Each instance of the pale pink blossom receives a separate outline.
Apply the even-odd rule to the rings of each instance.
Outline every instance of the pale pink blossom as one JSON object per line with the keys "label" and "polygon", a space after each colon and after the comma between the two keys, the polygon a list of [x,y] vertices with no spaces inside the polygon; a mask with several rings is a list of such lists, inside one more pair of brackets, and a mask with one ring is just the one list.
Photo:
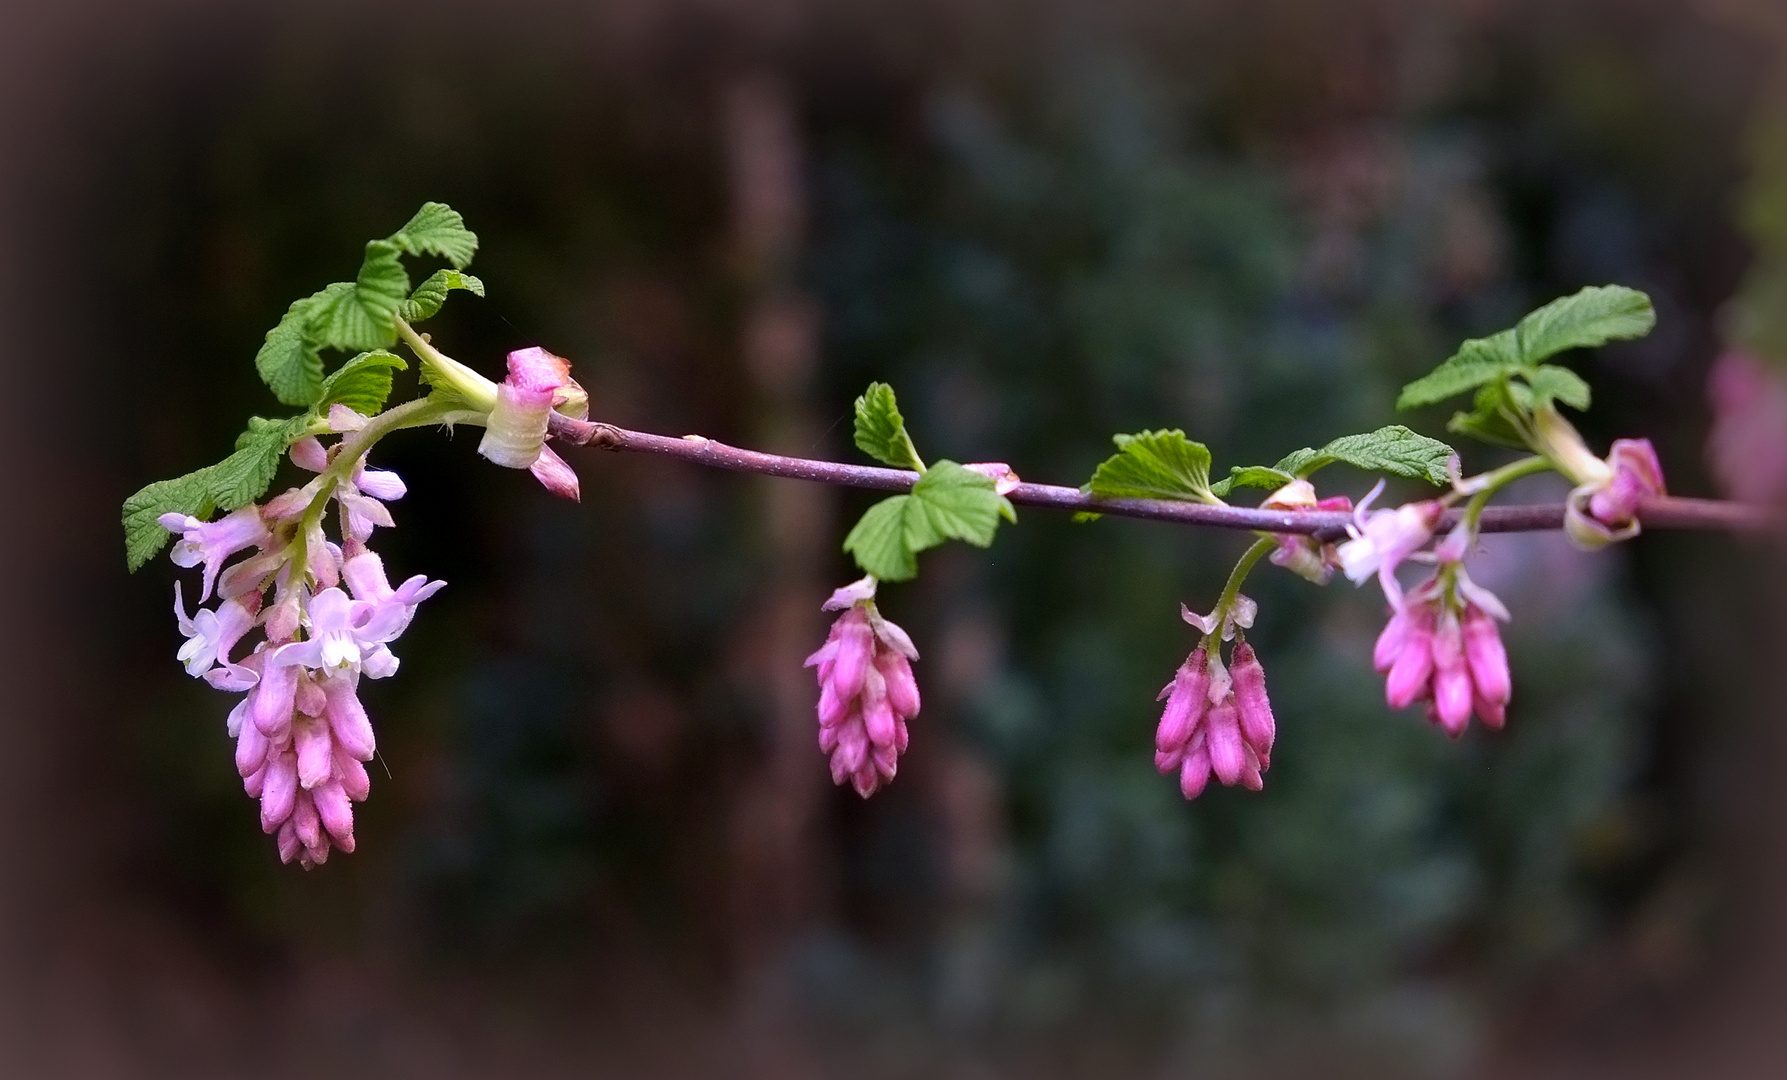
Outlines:
{"label": "pale pink blossom", "polygon": [[216,665],[230,666],[229,654],[242,637],[254,627],[256,620],[254,613],[237,600],[224,600],[215,610],[201,609],[191,618],[185,612],[180,583],[176,581],[174,609],[179,630],[188,640],[177,653],[188,674],[197,677],[205,676]]}
{"label": "pale pink blossom", "polygon": [[823,646],[806,660],[806,666],[816,667],[820,694],[817,707],[820,747],[829,757],[834,784],[849,783],[865,799],[896,774],[898,756],[905,751],[909,736],[907,724],[920,710],[920,697],[910,664],[919,657],[905,631],[880,615],[874,603],[875,578],[867,577],[835,591],[821,609],[842,611]]}
{"label": "pale pink blossom", "polygon": [[1708,380],[1708,396],[1714,417],[1706,448],[1708,465],[1729,497],[1746,502],[1787,503],[1787,372],[1750,354],[1734,350],[1722,354],[1714,364]]}
{"label": "pale pink blossom", "polygon": [[1338,546],[1337,553],[1343,573],[1357,585],[1375,573],[1387,597],[1394,599],[1402,592],[1394,573],[1402,562],[1428,543],[1438,522],[1443,507],[1435,500],[1405,504],[1393,510],[1370,511],[1370,505],[1383,490],[1384,482],[1380,481],[1355,510],[1355,524],[1347,528],[1352,539]]}
{"label": "pale pink blossom", "polygon": [[188,567],[203,564],[203,585],[199,603],[204,603],[210,596],[223,561],[239,551],[261,544],[270,535],[257,507],[245,506],[214,522],[205,523],[192,516],[172,513],[162,515],[158,520],[163,528],[179,537],[172,547],[170,558],[177,566]]}

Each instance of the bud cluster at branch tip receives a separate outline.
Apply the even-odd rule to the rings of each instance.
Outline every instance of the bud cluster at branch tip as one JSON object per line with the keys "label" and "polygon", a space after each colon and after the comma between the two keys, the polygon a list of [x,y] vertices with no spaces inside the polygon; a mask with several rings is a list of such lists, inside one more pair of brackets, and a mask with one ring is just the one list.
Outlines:
{"label": "bud cluster at branch tip", "polygon": [[840,611],[823,646],[806,659],[805,666],[816,667],[820,694],[817,706],[820,748],[829,755],[834,784],[849,782],[864,799],[896,775],[898,758],[908,745],[908,723],[920,710],[920,697],[910,664],[919,656],[905,630],[880,615],[874,602],[877,583],[872,575],[834,591],[821,610]]}

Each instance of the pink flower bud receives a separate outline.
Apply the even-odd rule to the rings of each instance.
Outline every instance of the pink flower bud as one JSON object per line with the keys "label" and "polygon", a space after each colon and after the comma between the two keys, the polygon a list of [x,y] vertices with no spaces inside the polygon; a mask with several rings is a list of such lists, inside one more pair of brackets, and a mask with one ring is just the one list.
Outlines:
{"label": "pink flower bud", "polygon": [[1230,668],[1233,680],[1234,694],[1242,734],[1255,756],[1259,767],[1267,767],[1275,736],[1275,722],[1266,689],[1263,669],[1250,645],[1244,641],[1235,647]]}
{"label": "pink flower bud", "polygon": [[1571,492],[1566,501],[1566,534],[1579,547],[1593,549],[1636,536],[1640,530],[1637,511],[1645,500],[1665,494],[1662,470],[1653,446],[1648,439],[1616,439],[1605,463],[1604,478],[1580,485]]}
{"label": "pink flower bud", "polygon": [[288,751],[270,754],[266,763],[266,773],[261,794],[261,818],[263,830],[271,834],[292,814],[298,789],[296,756]]}
{"label": "pink flower bud", "polygon": [[1231,696],[1211,709],[1206,721],[1207,739],[1211,769],[1225,786],[1232,786],[1240,779],[1245,763],[1244,745],[1239,726],[1238,711]]}
{"label": "pink flower bud", "polygon": [[1464,654],[1461,629],[1456,618],[1449,614],[1442,618],[1433,636],[1432,651],[1434,668],[1433,683],[1433,697],[1435,710],[1444,729],[1454,737],[1460,736],[1468,725],[1472,712],[1473,687],[1467,662]]}
{"label": "pink flower bud", "polygon": [[1386,700],[1391,709],[1403,709],[1416,701],[1428,696],[1433,667],[1433,631],[1424,617],[1416,616],[1411,618],[1404,633],[1402,645],[1391,667],[1386,680]]}
{"label": "pink flower bud", "polygon": [[1186,751],[1180,771],[1180,786],[1183,797],[1189,800],[1197,798],[1206,787],[1211,770],[1211,765],[1207,745],[1200,733],[1193,741],[1193,745]]}
{"label": "pink flower bud", "polygon": [[565,497],[578,499],[578,483],[574,472],[553,452],[545,447],[550,416],[556,403],[570,409],[587,413],[587,397],[578,386],[575,394],[570,392],[569,362],[538,347],[510,352],[508,359],[509,376],[497,387],[495,404],[488,417],[486,430],[477,451],[500,466],[530,469],[550,491]]}
{"label": "pink flower bud", "polygon": [[979,473],[993,480],[996,493],[1003,496],[1014,490],[1021,482],[1020,477],[1005,462],[996,463],[969,463],[963,468]]}
{"label": "pink flower bud", "polygon": [[1477,699],[1504,707],[1511,697],[1511,675],[1505,650],[1495,620],[1481,608],[1473,604],[1466,607],[1462,622],[1463,644]]}
{"label": "pink flower bud", "polygon": [[1172,755],[1169,763],[1164,759],[1157,759],[1157,767],[1164,773],[1178,767],[1186,747],[1207,709],[1208,659],[1206,649],[1199,646],[1179,668],[1174,679],[1161,693],[1168,699],[1156,731],[1156,745],[1159,752]]}
{"label": "pink flower bud", "polygon": [[307,791],[328,780],[333,773],[332,742],[326,722],[306,717],[293,724],[294,747],[297,757],[297,774],[299,785]]}

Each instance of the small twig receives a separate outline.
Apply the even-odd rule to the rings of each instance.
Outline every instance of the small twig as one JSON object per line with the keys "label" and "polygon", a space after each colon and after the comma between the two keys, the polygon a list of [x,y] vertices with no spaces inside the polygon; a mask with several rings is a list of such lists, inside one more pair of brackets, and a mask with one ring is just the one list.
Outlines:
{"label": "small twig", "polygon": [[[660,454],[716,468],[890,492],[908,491],[919,477],[912,471],[785,456],[741,449],[695,435],[678,438],[630,430],[606,423],[578,421],[553,413],[550,434],[564,442],[609,450]],[[1075,488],[1022,482],[1007,496],[1015,504],[1244,530],[1312,534],[1324,539],[1340,538],[1352,519],[1349,513],[1334,511],[1278,511],[1143,498],[1095,498]],[[1787,532],[1787,517],[1773,507],[1709,500],[1666,497],[1647,502],[1639,513],[1648,527],[1763,532]],[[1488,507],[1481,516],[1482,532],[1553,531],[1564,526],[1563,504]],[[1454,524],[1462,512],[1454,508],[1441,519],[1442,530]]]}

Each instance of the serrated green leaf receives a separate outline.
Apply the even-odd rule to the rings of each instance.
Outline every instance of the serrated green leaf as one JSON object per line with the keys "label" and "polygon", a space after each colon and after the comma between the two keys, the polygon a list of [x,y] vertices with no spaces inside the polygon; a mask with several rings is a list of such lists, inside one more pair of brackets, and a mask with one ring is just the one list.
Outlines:
{"label": "serrated green leaf", "polygon": [[1524,364],[1515,330],[1505,330],[1490,337],[1465,341],[1457,352],[1429,374],[1404,386],[1395,405],[1399,411],[1437,403],[1519,370]]}
{"label": "serrated green leaf", "polygon": [[1372,432],[1337,438],[1318,450],[1306,448],[1286,456],[1276,467],[1278,471],[1304,478],[1333,463],[1349,464],[1366,471],[1423,479],[1438,486],[1448,482],[1447,463],[1455,451],[1446,444],[1419,434],[1401,425],[1390,425]]}
{"label": "serrated green leaf", "polygon": [[1469,412],[1459,411],[1447,424],[1448,431],[1473,437],[1488,443],[1518,449],[1526,448],[1526,440],[1508,416],[1516,411],[1513,398],[1515,389],[1523,389],[1503,381],[1480,388],[1476,396],[1473,409]]}
{"label": "serrated green leaf", "polygon": [[314,318],[317,296],[294,301],[276,327],[269,331],[255,359],[256,371],[282,404],[294,406],[310,406],[318,399],[323,379],[319,347],[310,337],[310,327]]}
{"label": "serrated green leaf", "polygon": [[462,269],[472,261],[479,244],[476,234],[465,228],[463,217],[444,203],[428,202],[398,231],[388,239],[412,255],[434,254],[445,258],[457,269]]}
{"label": "serrated green leaf", "polygon": [[1623,286],[1588,286],[1573,295],[1556,299],[1524,317],[1516,327],[1521,358],[1526,365],[1535,365],[1552,355],[1574,348],[1599,346],[1611,340],[1639,338],[1648,334],[1655,325],[1655,314],[1649,297],[1642,292]]}
{"label": "serrated green leaf", "polygon": [[896,495],[883,500],[870,508],[852,529],[843,542],[843,550],[852,554],[862,569],[883,581],[901,581],[911,579],[916,573],[916,556],[906,537],[906,508],[911,500],[909,495]]}
{"label": "serrated green leaf", "polygon": [[439,311],[450,291],[457,289],[468,291],[480,297],[486,295],[483,283],[477,277],[454,270],[442,269],[421,283],[399,309],[399,314],[404,320],[413,324],[431,317]]}
{"label": "serrated green leaf", "polygon": [[354,282],[331,284],[314,298],[317,306],[312,328],[312,337],[325,346],[344,350],[363,351],[388,347],[397,341],[396,318],[399,310],[410,294],[409,278],[400,260],[400,248],[393,241],[380,240],[368,242],[360,270]]}
{"label": "serrated green leaf", "polygon": [[392,387],[393,372],[406,369],[408,364],[401,358],[383,349],[359,354],[347,361],[324,380],[317,409],[325,414],[330,405],[339,403],[365,416],[372,416],[381,411]]}
{"label": "serrated green leaf", "polygon": [[924,467],[907,432],[892,387],[876,381],[855,402],[854,440],[857,447],[870,456],[890,466],[924,472]]}
{"label": "serrated green leaf", "polygon": [[258,500],[270,486],[286,448],[308,428],[312,418],[307,415],[276,421],[252,417],[247,430],[237,439],[235,451],[220,462],[170,480],[159,481],[146,486],[124,501],[122,514],[128,569],[134,572],[162,549],[171,536],[157,521],[164,513],[179,513],[205,519],[218,510],[229,512]]}
{"label": "serrated green leaf", "polygon": [[1101,463],[1083,490],[1097,497],[1138,497],[1204,501],[1213,497],[1209,485],[1210,453],[1205,445],[1187,439],[1182,431],[1177,429],[1114,435],[1113,440],[1120,452]]}
{"label": "serrated green leaf", "polygon": [[934,546],[948,539],[958,539],[983,548],[992,543],[1000,518],[1015,519],[1009,501],[997,493],[993,479],[951,461],[942,460],[935,463],[914,485],[906,512],[908,542],[915,552]]}
{"label": "serrated green leaf", "polygon": [[1546,364],[1523,373],[1522,377],[1530,388],[1533,400],[1529,408],[1536,408],[1555,400],[1578,410],[1585,410],[1589,408],[1592,396],[1590,386],[1572,370],[1561,366]]}
{"label": "serrated green leaf", "polygon": [[1016,520],[1010,502],[996,492],[992,479],[945,459],[932,465],[907,495],[888,497],[869,509],[846,537],[843,550],[852,553],[863,570],[885,581],[908,580],[916,574],[916,554],[954,538],[983,548],[991,545],[1001,517]]}

